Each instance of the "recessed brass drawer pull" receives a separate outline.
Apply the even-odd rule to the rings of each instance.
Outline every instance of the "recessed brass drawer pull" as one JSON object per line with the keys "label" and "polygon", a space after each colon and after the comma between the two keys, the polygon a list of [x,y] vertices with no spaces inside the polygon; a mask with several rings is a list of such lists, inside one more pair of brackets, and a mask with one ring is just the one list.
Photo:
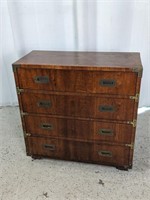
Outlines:
{"label": "recessed brass drawer pull", "polygon": [[34,82],[37,83],[45,83],[43,84],[48,83],[49,83],[49,77],[47,76],[35,76],[34,78]]}
{"label": "recessed brass drawer pull", "polygon": [[39,101],[38,100],[37,104],[39,107],[43,107],[47,108],[51,107],[51,101],[43,100]]}
{"label": "recessed brass drawer pull", "polygon": [[56,150],[55,149],[55,145],[53,144],[45,144],[43,145],[44,149],[46,149],[52,151]]}
{"label": "recessed brass drawer pull", "polygon": [[41,128],[47,130],[53,130],[53,125],[51,124],[44,123],[40,125]]}
{"label": "recessed brass drawer pull", "polygon": [[107,105],[103,105],[99,106],[99,111],[102,112],[114,112],[116,110],[115,107],[110,105],[111,106]]}
{"label": "recessed brass drawer pull", "polygon": [[98,154],[101,156],[108,157],[112,157],[112,152],[110,151],[106,151],[100,150],[102,151],[98,151]]}
{"label": "recessed brass drawer pull", "polygon": [[109,129],[99,129],[98,132],[98,134],[102,135],[111,136],[113,135],[113,130]]}
{"label": "recessed brass drawer pull", "polygon": [[116,85],[116,81],[114,80],[106,79],[102,79],[104,80],[100,80],[99,84],[102,86],[107,87],[114,87]]}

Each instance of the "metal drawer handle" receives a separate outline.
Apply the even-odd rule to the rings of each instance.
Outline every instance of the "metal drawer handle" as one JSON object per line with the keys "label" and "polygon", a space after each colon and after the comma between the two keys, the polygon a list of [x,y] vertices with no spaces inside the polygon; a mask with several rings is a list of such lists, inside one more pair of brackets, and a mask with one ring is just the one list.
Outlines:
{"label": "metal drawer handle", "polygon": [[51,124],[44,123],[40,125],[41,128],[47,130],[53,130],[53,125]]}
{"label": "metal drawer handle", "polygon": [[101,156],[108,157],[112,157],[112,152],[110,151],[106,151],[100,150],[102,151],[98,151],[98,154]]}
{"label": "metal drawer handle", "polygon": [[49,83],[49,77],[47,76],[36,76],[33,78],[35,83]]}
{"label": "metal drawer handle", "polygon": [[102,79],[104,80],[100,80],[99,84],[102,86],[107,87],[115,87],[116,83],[116,81],[114,80],[106,79]]}
{"label": "metal drawer handle", "polygon": [[104,112],[114,112],[116,110],[114,106],[108,105],[103,105],[99,106],[99,111]]}
{"label": "metal drawer handle", "polygon": [[113,130],[109,129],[99,129],[98,132],[98,134],[103,135],[112,136],[113,134]]}
{"label": "metal drawer handle", "polygon": [[43,100],[39,101],[38,100],[37,104],[39,107],[43,107],[47,108],[51,107],[51,101]]}
{"label": "metal drawer handle", "polygon": [[52,151],[56,150],[55,149],[55,145],[53,144],[45,144],[43,145],[44,149],[46,149]]}

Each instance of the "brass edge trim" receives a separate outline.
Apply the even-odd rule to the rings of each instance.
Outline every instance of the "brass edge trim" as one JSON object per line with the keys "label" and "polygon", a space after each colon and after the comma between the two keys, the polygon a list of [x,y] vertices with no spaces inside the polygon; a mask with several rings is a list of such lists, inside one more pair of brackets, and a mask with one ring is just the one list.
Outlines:
{"label": "brass edge trim", "polygon": [[28,113],[22,111],[20,112],[21,116],[29,115],[28,114]]}
{"label": "brass edge trim", "polygon": [[18,95],[22,92],[25,90],[23,89],[18,88],[20,87],[16,87],[16,90]]}
{"label": "brass edge trim", "polygon": [[137,67],[132,68],[132,71],[138,74],[138,77],[142,77],[143,73],[143,70],[142,65],[140,69],[138,65]]}
{"label": "brass edge trim", "polygon": [[21,66],[19,65],[12,65],[13,67],[12,66],[13,69],[14,74],[15,73],[17,68]]}
{"label": "brass edge trim", "polygon": [[24,132],[24,136],[26,137],[30,137],[32,135],[29,133]]}
{"label": "brass edge trim", "polygon": [[125,144],[125,146],[130,148],[133,149],[134,149],[134,143],[130,143],[132,144]]}
{"label": "brass edge trim", "polygon": [[131,96],[128,98],[135,100],[135,102],[139,102],[139,94],[138,92],[135,96]]}
{"label": "brass edge trim", "polygon": [[127,124],[129,124],[133,126],[134,127],[136,127],[136,122],[138,122],[134,119],[133,121],[127,121]]}

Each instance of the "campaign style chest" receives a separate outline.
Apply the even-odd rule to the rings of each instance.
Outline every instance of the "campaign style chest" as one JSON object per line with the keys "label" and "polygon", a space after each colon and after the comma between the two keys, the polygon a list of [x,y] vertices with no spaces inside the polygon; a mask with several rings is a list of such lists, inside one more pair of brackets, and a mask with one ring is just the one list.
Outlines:
{"label": "campaign style chest", "polygon": [[48,157],[54,159],[58,159],[87,162],[115,166],[120,169],[127,169],[132,168],[134,145],[136,127],[137,111],[139,99],[140,86],[142,74],[142,66],[139,53],[91,52],[65,52],[43,51],[33,51],[13,64],[13,68],[15,79],[22,122],[25,142],[27,155],[34,157],[32,158]]}

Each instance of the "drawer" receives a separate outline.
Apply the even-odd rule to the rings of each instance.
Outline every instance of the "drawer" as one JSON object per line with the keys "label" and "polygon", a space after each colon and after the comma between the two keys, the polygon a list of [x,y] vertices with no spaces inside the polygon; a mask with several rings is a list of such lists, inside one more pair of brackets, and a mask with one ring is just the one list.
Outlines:
{"label": "drawer", "polygon": [[30,155],[35,156],[33,155],[41,156],[45,157],[58,158],[66,160],[73,160],[78,161],[91,162],[91,161],[95,163],[113,165],[124,166],[128,166],[129,161],[128,160],[130,150],[128,147],[109,145],[103,144],[99,144],[84,142],[69,141],[61,140],[54,140],[46,138],[43,138],[29,137],[28,140],[29,151]]}
{"label": "drawer", "polygon": [[94,144],[94,154],[93,158],[95,162],[97,162],[107,164],[122,166],[127,166],[129,165],[129,161],[130,149],[129,147],[119,146],[103,144]]}
{"label": "drawer", "polygon": [[28,153],[32,155],[36,155],[45,156],[56,157],[54,158],[60,157],[61,153],[61,148],[59,147],[60,145],[58,142],[58,140],[52,139],[41,138],[33,137],[29,137],[31,138],[27,138],[28,145],[29,149],[29,152]]}
{"label": "drawer", "polygon": [[110,123],[101,122],[97,121],[83,120],[66,119],[62,118],[46,117],[40,116],[36,116],[26,115],[28,116],[24,116],[24,118],[26,126],[26,132],[28,133],[32,133],[30,134],[35,136],[56,137],[62,137],[71,139],[90,140],[100,141],[129,144],[131,143],[132,131],[132,125],[114,123],[108,122]]}
{"label": "drawer", "polygon": [[131,72],[118,72],[102,71],[100,72],[96,71],[74,70],[70,70],[38,69],[32,69],[18,68],[19,88],[30,89],[43,90],[58,91],[56,92],[62,91],[68,92],[91,93],[109,94],[128,95],[135,95],[136,78],[137,78],[136,74]]}
{"label": "drawer", "polygon": [[61,95],[52,95],[35,93],[31,93],[23,92],[21,95],[23,111],[25,112],[32,113],[46,114],[57,115],[65,116],[78,117],[95,118],[112,120],[131,120],[131,122],[133,118],[134,100],[129,99],[111,98],[97,97],[87,96],[83,96]]}

